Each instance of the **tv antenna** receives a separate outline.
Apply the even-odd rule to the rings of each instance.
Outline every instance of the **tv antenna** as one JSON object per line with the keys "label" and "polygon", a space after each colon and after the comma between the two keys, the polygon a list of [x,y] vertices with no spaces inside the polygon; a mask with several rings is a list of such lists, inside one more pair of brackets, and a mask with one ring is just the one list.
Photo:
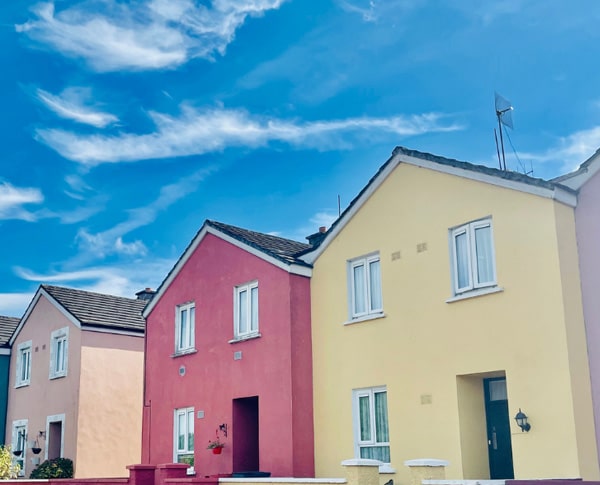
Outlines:
{"label": "tv antenna", "polygon": [[498,134],[495,127],[494,131],[499,165],[500,170],[506,171],[506,165],[504,145],[503,125],[513,129],[512,113],[513,108],[510,102],[496,92],[495,95],[495,108],[498,124],[498,130],[500,138],[500,144],[498,144]]}

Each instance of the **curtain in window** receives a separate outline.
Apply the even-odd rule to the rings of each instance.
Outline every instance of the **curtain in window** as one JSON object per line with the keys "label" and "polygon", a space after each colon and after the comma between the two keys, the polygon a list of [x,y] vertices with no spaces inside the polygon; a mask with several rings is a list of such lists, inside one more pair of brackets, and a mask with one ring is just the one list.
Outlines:
{"label": "curtain in window", "polygon": [[361,458],[369,459],[373,459],[381,461],[385,463],[391,463],[389,446],[371,446],[367,447],[365,446],[360,448],[360,452]]}
{"label": "curtain in window", "polygon": [[177,434],[178,437],[177,448],[178,451],[183,451],[186,449],[185,446],[186,422],[186,418],[183,413],[179,412],[177,416],[178,425]]}
{"label": "curtain in window", "polygon": [[187,451],[193,451],[194,449],[194,411],[188,411],[187,416],[187,434],[188,436]]}
{"label": "curtain in window", "polygon": [[361,314],[366,312],[365,301],[366,290],[365,283],[365,269],[364,264],[360,264],[353,267],[353,283],[354,305],[354,314]]}
{"label": "curtain in window", "polygon": [[187,342],[188,324],[187,319],[187,315],[188,309],[180,310],[180,323],[179,344],[179,348],[182,349],[187,347],[186,342]]}
{"label": "curtain in window", "polygon": [[459,289],[470,287],[469,268],[469,253],[467,233],[463,232],[458,234],[454,238],[455,245],[456,265],[457,283]]}
{"label": "curtain in window", "polygon": [[360,441],[371,441],[370,412],[370,401],[369,396],[365,395],[359,397],[360,430]]}
{"label": "curtain in window", "polygon": [[389,441],[388,421],[387,400],[387,392],[377,392],[374,394],[375,408],[376,441],[379,443]]}
{"label": "curtain in window", "polygon": [[488,226],[475,228],[475,246],[477,266],[477,282],[480,284],[494,281],[491,230],[491,226]]}
{"label": "curtain in window", "polygon": [[382,309],[381,282],[380,265],[380,260],[369,262],[370,297],[370,311]]}

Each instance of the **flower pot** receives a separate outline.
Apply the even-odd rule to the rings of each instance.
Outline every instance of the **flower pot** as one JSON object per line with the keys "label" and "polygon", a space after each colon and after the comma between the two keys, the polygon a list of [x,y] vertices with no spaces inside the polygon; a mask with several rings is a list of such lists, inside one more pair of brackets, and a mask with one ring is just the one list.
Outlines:
{"label": "flower pot", "polygon": [[36,455],[38,454],[43,450],[39,447],[32,447],[32,452]]}
{"label": "flower pot", "polygon": [[221,447],[214,447],[216,448],[212,448],[212,452],[217,455],[222,453],[222,449],[224,449]]}
{"label": "flower pot", "polygon": [[22,450],[15,450],[14,449],[13,454],[18,457],[21,456],[22,452]]}

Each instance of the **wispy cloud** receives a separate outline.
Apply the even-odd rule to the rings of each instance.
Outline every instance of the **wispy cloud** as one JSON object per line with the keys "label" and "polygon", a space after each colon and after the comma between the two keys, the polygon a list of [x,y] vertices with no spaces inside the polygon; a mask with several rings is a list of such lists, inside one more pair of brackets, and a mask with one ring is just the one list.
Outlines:
{"label": "wispy cloud", "polygon": [[60,117],[67,119],[101,128],[118,121],[118,118],[112,114],[101,111],[94,106],[90,104],[91,98],[91,90],[87,88],[75,87],[65,89],[60,95],[54,95],[41,89],[36,89],[36,97],[48,108]]}
{"label": "wispy cloud", "polygon": [[162,187],[158,196],[152,203],[128,211],[128,218],[124,221],[107,230],[93,234],[86,229],[80,229],[76,240],[82,253],[76,258],[79,265],[88,261],[102,259],[113,254],[129,256],[144,256],[148,253],[145,244],[140,240],[127,242],[123,239],[126,235],[139,228],[152,223],[160,212],[164,211],[173,204],[198,188],[198,184],[211,173],[211,169],[203,169],[180,179],[176,182]]}
{"label": "wispy cloud", "polygon": [[0,220],[15,219],[27,221],[35,221],[37,218],[36,214],[27,210],[23,206],[29,204],[38,204],[43,202],[44,198],[41,191],[36,188],[23,188],[15,187],[7,182],[0,182]]}
{"label": "wispy cloud", "polygon": [[84,59],[96,71],[139,70],[174,68],[195,57],[212,59],[215,53],[223,55],[228,44],[233,41],[236,31],[249,16],[258,16],[269,10],[279,8],[284,0],[213,0],[210,7],[191,0],[153,0],[149,2],[133,2],[123,3],[116,0],[105,0],[101,2],[86,1],[67,9],[57,11],[53,2],[42,3],[31,10],[36,18],[16,26],[16,30],[25,34],[41,45],[53,48],[65,56]]}
{"label": "wispy cloud", "polygon": [[[597,151],[600,146],[600,126],[596,126],[588,129],[579,131],[566,136],[560,137],[556,140],[556,143],[546,150],[538,152],[519,152],[519,156],[520,160],[544,163],[554,162],[560,169],[562,174],[567,173],[575,169]],[[553,174],[554,177],[560,174]]]}
{"label": "wispy cloud", "polygon": [[150,113],[157,129],[151,134],[85,135],[58,129],[41,129],[37,131],[37,139],[46,144],[68,159],[90,166],[106,163],[127,162],[150,159],[196,155],[218,151],[230,146],[258,147],[266,145],[270,142],[283,142],[290,145],[322,149],[337,149],[351,146],[350,139],[367,135],[371,137],[380,134],[392,134],[405,137],[433,132],[453,131],[463,129],[458,123],[444,123],[447,116],[436,113],[380,118],[365,117],[326,121],[300,122],[253,116],[243,111],[219,109],[199,110],[184,105],[181,115],[177,118],[157,113]]}
{"label": "wispy cloud", "polygon": [[359,14],[365,22],[374,22],[377,20],[377,16],[375,12],[375,2],[371,0],[368,3],[368,7],[360,6],[345,0],[338,0],[338,5],[345,11]]}
{"label": "wispy cloud", "polygon": [[16,317],[20,317],[24,314],[25,310],[34,294],[32,293],[0,293],[0,315]]}

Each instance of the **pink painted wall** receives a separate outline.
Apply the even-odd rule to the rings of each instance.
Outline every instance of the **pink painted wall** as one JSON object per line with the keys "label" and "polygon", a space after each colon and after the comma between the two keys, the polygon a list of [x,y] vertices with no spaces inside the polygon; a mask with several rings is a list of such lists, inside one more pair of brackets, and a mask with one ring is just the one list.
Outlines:
{"label": "pink painted wall", "polygon": [[[232,425],[232,399],[259,396],[259,441],[260,469],[276,476],[291,476],[304,477],[314,475],[309,278],[293,275],[208,233],[147,318],[146,390],[142,458],[144,463],[165,463],[173,460],[173,443],[174,409],[194,406],[195,414],[195,468],[199,476],[233,472],[232,445],[237,430]],[[234,286],[258,280],[259,296],[259,338],[233,343],[233,318]],[[177,305],[194,300],[196,306],[195,341],[197,353],[174,357],[175,313]],[[213,455],[205,446],[214,436],[217,425],[227,423],[229,432],[222,455]],[[242,360],[234,360],[234,352],[242,352]],[[197,419],[198,410],[204,412],[204,418]],[[184,377],[179,373],[182,366],[186,368]]]}
{"label": "pink painted wall", "polygon": [[600,354],[598,350],[600,346],[600,299],[597,294],[600,284],[600,172],[594,176],[582,187],[578,196],[578,204],[576,210],[576,220],[577,240],[580,264],[580,270],[584,313],[587,337],[588,355],[590,366],[590,375],[592,386],[592,394],[596,427],[596,439],[600,458]]}

